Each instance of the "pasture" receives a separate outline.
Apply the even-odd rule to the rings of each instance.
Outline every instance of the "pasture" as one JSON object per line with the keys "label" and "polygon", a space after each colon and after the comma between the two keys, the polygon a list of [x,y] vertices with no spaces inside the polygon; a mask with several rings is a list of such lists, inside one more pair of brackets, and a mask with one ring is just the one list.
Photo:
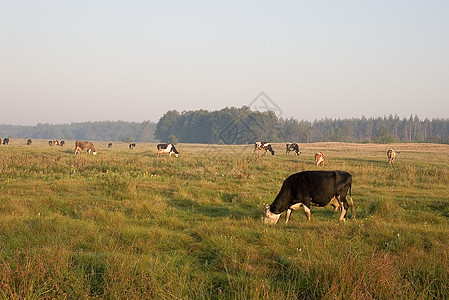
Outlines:
{"label": "pasture", "polygon": [[[94,142],[98,155],[85,154],[74,155],[74,141],[66,141],[66,147],[50,147],[47,140],[35,140],[27,147],[26,140],[12,139],[10,145],[0,145],[0,298],[11,299],[74,299],[410,299],[449,299],[449,146],[433,144],[395,144],[391,145],[328,143],[300,144],[301,156],[285,155],[285,144],[273,144],[276,155],[253,155],[253,145],[239,146],[178,144],[179,157],[156,157],[156,144],[138,144],[132,151],[125,143],[115,143],[107,149],[107,142]],[[302,210],[294,212],[289,223],[284,225],[284,213],[277,225],[262,225],[263,203],[272,203],[287,175],[306,170],[316,170],[313,153],[323,150],[327,164],[317,169],[349,171],[353,176],[352,194],[358,219],[339,224],[338,213],[333,213],[331,207],[311,208],[312,218],[308,223]],[[386,151],[393,147],[398,153],[395,165],[388,165]]]}

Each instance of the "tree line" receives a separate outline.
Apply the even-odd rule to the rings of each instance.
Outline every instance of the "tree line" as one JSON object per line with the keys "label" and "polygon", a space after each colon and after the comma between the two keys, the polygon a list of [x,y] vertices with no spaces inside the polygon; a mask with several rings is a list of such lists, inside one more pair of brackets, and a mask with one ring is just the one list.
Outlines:
{"label": "tree line", "polygon": [[263,112],[253,111],[247,106],[239,108],[232,107],[210,112],[205,110],[187,111],[179,112],[173,109],[164,114],[156,125],[155,138],[160,141],[169,141],[173,140],[188,143],[241,144],[252,143],[256,141],[285,142],[289,141],[305,143],[318,142],[354,142],[363,143],[424,142],[449,144],[449,119],[419,119],[416,115],[409,118],[400,118],[396,115],[373,118],[331,119],[326,118],[319,120],[312,121],[278,118],[272,110]]}
{"label": "tree line", "polygon": [[18,138],[72,140],[114,141],[133,142],[155,142],[154,133],[156,128],[156,124],[150,121],[146,121],[141,123],[137,122],[117,121],[100,121],[96,122],[86,122],[66,124],[38,124],[34,126],[6,125],[0,125],[0,137]]}
{"label": "tree line", "polygon": [[111,121],[88,122],[65,124],[38,124],[34,126],[6,125],[0,125],[0,137],[42,139],[112,141],[135,142],[172,142],[218,144],[248,144],[256,141],[309,143],[314,142],[356,142],[361,143],[424,142],[449,144],[449,119],[419,119],[417,115],[406,118],[400,118],[396,115],[373,118],[332,119],[326,118],[320,120],[310,121],[281,118],[277,117],[273,111],[260,112],[251,110],[247,105],[240,108],[228,107],[215,111],[200,110],[179,112],[175,110],[170,110],[161,117],[157,123],[149,121],[141,122]]}

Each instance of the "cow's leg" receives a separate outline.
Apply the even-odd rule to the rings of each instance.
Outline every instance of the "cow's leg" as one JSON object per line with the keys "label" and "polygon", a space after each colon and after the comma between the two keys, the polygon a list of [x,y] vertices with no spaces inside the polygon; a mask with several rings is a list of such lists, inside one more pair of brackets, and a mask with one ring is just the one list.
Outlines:
{"label": "cow's leg", "polygon": [[341,214],[339,220],[340,222],[345,221],[345,217],[349,206],[347,201],[346,196],[341,196],[341,200],[340,203],[342,204],[341,207]]}
{"label": "cow's leg", "polygon": [[343,221],[344,222],[345,220],[346,210],[343,205],[341,208],[341,214],[339,218],[340,223],[341,222]]}
{"label": "cow's leg", "polygon": [[338,199],[336,198],[338,197],[333,197],[330,202],[330,204],[334,207],[333,212],[336,212],[341,206]]}
{"label": "cow's leg", "polygon": [[300,203],[297,203],[291,206],[290,207],[287,211],[286,214],[286,220],[285,222],[287,223],[289,221],[291,214],[293,210],[297,210],[304,204]]}
{"label": "cow's leg", "polygon": [[291,212],[292,214],[292,209],[288,209],[286,213],[286,218],[285,223],[289,223],[288,222],[290,218]]}
{"label": "cow's leg", "polygon": [[354,219],[356,218],[355,209],[352,197],[350,196],[348,197],[349,199],[348,203],[351,211],[351,218]]}
{"label": "cow's leg", "polygon": [[311,213],[310,208],[305,205],[304,206],[304,212],[308,221],[310,221],[311,217]]}

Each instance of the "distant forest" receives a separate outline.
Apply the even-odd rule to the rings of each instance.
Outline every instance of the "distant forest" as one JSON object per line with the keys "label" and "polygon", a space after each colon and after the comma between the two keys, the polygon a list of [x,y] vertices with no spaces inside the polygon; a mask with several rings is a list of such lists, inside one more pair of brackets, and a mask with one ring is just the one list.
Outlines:
{"label": "distant forest", "polygon": [[281,142],[299,142],[303,143],[318,142],[356,142],[361,143],[424,142],[449,144],[449,119],[420,120],[416,115],[409,118],[401,118],[391,115],[387,117],[370,118],[334,119],[327,118],[311,122],[302,120],[278,118],[273,111],[257,112],[245,106],[241,108],[225,108],[221,110],[211,112],[204,110],[189,111],[179,112],[175,110],[169,111],[161,117],[156,126],[155,136],[157,140],[164,141],[172,140],[190,143],[239,144],[252,143],[256,141]]}
{"label": "distant forest", "polygon": [[39,124],[35,126],[0,125],[0,137],[18,138],[114,141],[133,142],[166,142],[232,144],[248,144],[256,141],[309,143],[314,142],[351,142],[366,143],[423,142],[449,144],[449,119],[419,119],[417,115],[402,119],[395,115],[373,118],[331,119],[326,118],[319,120],[309,121],[279,118],[271,111],[260,112],[252,110],[248,107],[244,106],[240,108],[231,107],[215,111],[200,110],[179,112],[173,109],[164,114],[157,123],[146,121],[142,123],[121,121],[107,121],[64,124]]}
{"label": "distant forest", "polygon": [[146,121],[142,123],[121,121],[101,121],[99,122],[88,122],[65,124],[39,124],[35,126],[0,125],[0,138],[6,137],[13,138],[50,139],[65,140],[81,140],[104,141],[142,142],[155,142],[154,135],[156,125],[154,122]]}

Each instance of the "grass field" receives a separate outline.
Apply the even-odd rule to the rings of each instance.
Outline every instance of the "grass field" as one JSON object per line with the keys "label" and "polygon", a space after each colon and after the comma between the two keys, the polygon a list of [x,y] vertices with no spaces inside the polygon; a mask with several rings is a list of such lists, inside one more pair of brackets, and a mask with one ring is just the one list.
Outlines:
{"label": "grass field", "polygon": [[[449,299],[449,146],[429,144],[401,144],[387,145],[330,143],[300,144],[301,156],[286,155],[283,144],[274,144],[275,156],[254,155],[252,146],[239,146],[179,144],[180,157],[156,157],[156,144],[139,144],[131,151],[125,143],[116,143],[108,150],[106,142],[94,142],[99,155],[74,154],[74,141],[67,141],[66,147],[50,147],[45,140],[36,140],[28,147],[23,140],[14,139],[9,146],[0,145],[0,298],[11,299],[93,299],[439,299]],[[262,224],[263,203],[272,203],[287,175],[304,170],[315,170],[313,154],[318,151],[325,152],[327,164],[319,169],[349,171],[353,176],[352,192],[358,219],[339,224],[338,213],[333,213],[331,208],[312,208],[312,219],[308,223],[302,211],[293,212],[291,222],[269,226]],[[387,163],[386,150],[391,147],[399,151],[395,166]]]}

